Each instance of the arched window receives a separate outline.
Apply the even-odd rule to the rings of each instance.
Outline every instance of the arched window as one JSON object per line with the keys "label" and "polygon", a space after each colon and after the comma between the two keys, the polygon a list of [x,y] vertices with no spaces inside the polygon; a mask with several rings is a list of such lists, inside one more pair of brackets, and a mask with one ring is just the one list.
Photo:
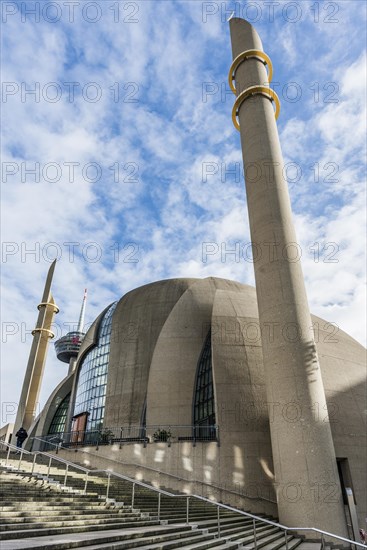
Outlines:
{"label": "arched window", "polygon": [[109,360],[112,320],[117,301],[108,308],[101,321],[98,332],[98,338],[97,345],[90,350],[85,356],[79,369],[79,373],[73,417],[85,415],[87,419],[86,421],[85,430],[97,430],[102,426],[104,417],[107,377]]}
{"label": "arched window", "polygon": [[49,428],[48,433],[50,435],[55,434],[59,434],[64,433],[67,414],[70,400],[70,393],[65,396],[65,398],[61,402],[58,407],[54,415]]}
{"label": "arched window", "polygon": [[211,337],[211,330],[207,336],[198,362],[194,395],[194,407],[193,422],[196,429],[196,436],[207,439],[212,439],[215,432],[214,426],[216,422],[215,415],[212,370]]}

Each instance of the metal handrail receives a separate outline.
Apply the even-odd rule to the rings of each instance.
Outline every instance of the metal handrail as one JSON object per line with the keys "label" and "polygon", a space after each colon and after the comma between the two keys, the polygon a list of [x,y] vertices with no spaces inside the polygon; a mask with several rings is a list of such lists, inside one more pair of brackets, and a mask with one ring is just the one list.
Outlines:
{"label": "metal handrail", "polygon": [[90,472],[91,470],[80,465],[67,460],[49,453],[41,451],[35,451],[30,454],[46,456],[47,457],[63,463],[81,470],[85,472]]}
{"label": "metal handrail", "polygon": [[106,473],[113,476],[135,484],[166,496],[173,497],[177,497],[186,498],[189,496],[193,496],[195,495],[180,494],[172,493],[145,483],[134,479],[119,473],[101,469],[102,470],[91,470],[92,474],[99,473]]}
{"label": "metal handrail", "polygon": [[[325,536],[330,537],[349,544],[363,548],[367,548],[367,545],[343,537],[314,527],[289,527],[238,509],[228,505],[223,504],[195,494],[177,494],[162,490],[139,481],[109,470],[89,470],[67,460],[59,459],[68,466],[70,465],[75,468],[84,470],[86,474],[86,482],[89,474],[103,473],[108,476],[107,494],[106,499],[108,499],[109,481],[111,476],[123,479],[133,484],[132,503],[133,508],[135,484],[153,491],[159,494],[158,505],[158,518],[159,520],[160,502],[160,498],[162,494],[169,497],[180,498],[187,498],[187,512],[186,523],[189,523],[189,499],[192,498],[198,499],[216,506],[217,510],[220,508],[236,513],[254,520],[255,550],[256,550],[256,522],[264,523],[276,527],[284,532],[287,544],[287,533],[290,531],[306,531],[316,533],[321,535],[321,546],[323,549]],[[27,454],[38,454],[45,455],[52,458],[58,458],[51,454],[38,451],[35,453],[23,450]],[[8,448],[19,449],[13,445],[0,441],[0,444]],[[218,511],[218,533],[220,536],[220,515]],[[85,484],[84,494],[85,493],[87,484]]]}
{"label": "metal handrail", "polygon": [[0,444],[8,448],[8,451],[5,464],[6,467],[9,459],[10,452],[13,448],[13,450],[20,453],[20,458],[18,464],[18,469],[19,471],[22,460],[24,454],[31,455],[34,457],[31,470],[31,475],[33,475],[35,466],[36,464],[37,456],[40,455],[47,457],[49,460],[47,474],[47,479],[49,480],[52,461],[53,460],[60,462],[66,465],[64,480],[64,488],[66,486],[68,471],[69,466],[82,471],[87,475],[89,474],[89,470],[82,466],[66,460],[49,453],[45,452],[37,451],[28,451],[22,448],[19,448],[9,443],[3,442],[5,441],[0,441]]}
{"label": "metal handrail", "polygon": [[[21,455],[26,454],[31,455],[36,457],[38,455],[45,456],[51,460],[55,460],[64,464],[80,470],[87,474],[98,474],[102,473],[108,476],[112,476],[120,478],[143,487],[172,497],[174,496],[187,498],[186,494],[183,495],[171,493],[147,484],[138,480],[136,480],[110,470],[100,469],[89,469],[84,467],[80,465],[46,452],[40,451],[28,451],[24,449],[20,449]],[[9,451],[12,449],[19,451],[19,448],[11,444],[7,443],[3,441],[0,441],[0,444],[4,446],[9,448]]]}
{"label": "metal handrail", "polygon": [[[112,459],[108,457],[103,457],[104,459],[121,464],[125,466],[139,468],[175,479],[176,480],[188,483],[198,484],[229,493],[249,500],[270,502],[272,504],[277,504],[277,501],[261,496],[252,496],[246,493],[242,493],[200,480],[194,480],[178,476],[168,472],[162,472],[161,470],[144,465]],[[74,452],[75,450],[68,447],[63,447],[63,446],[41,438],[36,436],[31,439],[53,445],[57,454],[60,449],[70,452]],[[88,450],[88,455],[99,457],[99,455]],[[85,452],[84,450],[79,452]]]}
{"label": "metal handrail", "polygon": [[[67,444],[78,445],[85,444],[96,445],[107,445],[118,442],[126,442],[140,440],[145,444],[151,442],[152,438],[154,442],[167,442],[169,445],[176,440],[192,440],[194,444],[199,441],[216,441],[218,446],[220,445],[219,430],[219,426],[216,424],[206,426],[196,425],[187,425],[159,424],[143,426],[139,425],[128,425],[116,427],[108,427],[92,430],[77,430],[60,433],[60,437],[67,440]],[[52,434],[51,440],[56,438],[56,434]],[[49,441],[46,434],[42,436]]]}
{"label": "metal handrail", "polygon": [[66,460],[62,458],[46,452],[42,451],[27,451],[26,449],[20,448],[12,444],[4,442],[5,441],[0,441],[1,445],[8,447],[9,451],[8,452],[8,457],[12,449],[21,454],[21,455],[26,454],[35,456],[36,455],[43,455],[47,457],[74,467],[77,469],[81,469],[85,472],[89,470],[82,466]]}
{"label": "metal handrail", "polygon": [[24,454],[33,454],[32,452],[22,448],[20,448],[12,444],[4,442],[5,441],[0,441],[0,445],[1,444],[11,449],[13,449],[17,452]]}

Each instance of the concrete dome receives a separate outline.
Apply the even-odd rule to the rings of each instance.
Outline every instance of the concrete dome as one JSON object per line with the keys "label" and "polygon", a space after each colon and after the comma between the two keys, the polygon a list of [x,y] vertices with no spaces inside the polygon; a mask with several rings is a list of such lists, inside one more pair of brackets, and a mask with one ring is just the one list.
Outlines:
{"label": "concrete dome", "polygon": [[145,400],[147,398],[147,424],[157,424],[169,421],[173,424],[191,424],[193,387],[198,359],[207,334],[213,323],[213,309],[222,292],[229,298],[232,293],[238,297],[238,303],[246,304],[246,308],[254,316],[256,311],[255,295],[253,288],[235,282],[217,278],[201,279],[179,279],[165,280],[146,285],[127,293],[118,303],[113,317],[110,359],[106,401],[105,424],[111,425],[130,424],[139,424],[142,417]]}
{"label": "concrete dome", "polygon": [[[137,453],[135,445],[127,443],[113,450],[122,461],[154,467],[158,457],[153,432],[156,426],[171,427],[172,441],[169,453],[165,447],[160,456],[159,469],[167,474],[217,486],[226,491],[242,492],[256,501],[256,510],[276,514],[273,460],[270,426],[274,414],[282,414],[293,428],[301,430],[302,412],[296,399],[284,392],[284,402],[275,404],[267,392],[262,353],[262,345],[255,288],[232,281],[212,277],[204,279],[174,279],[155,282],[128,292],[115,304],[105,309],[91,326],[84,339],[75,370],[69,416],[69,421],[73,414],[80,370],[84,360],[98,344],[99,328],[109,313],[111,324],[105,392],[103,428],[117,430],[121,427],[146,425],[150,445]],[[336,455],[359,503],[364,502],[365,474],[360,443],[364,437],[363,417],[365,381],[364,348],[339,328],[317,317],[312,317],[328,409],[320,409],[315,402],[314,416],[322,423],[330,418]],[[199,363],[208,342],[208,335],[213,394],[214,412],[211,418],[217,429],[215,441],[202,441],[197,445],[188,438],[179,437],[183,427],[193,427],[195,398],[197,391]],[[274,338],[297,338],[291,326],[270,327]],[[110,449],[101,447],[99,452],[107,461],[111,454]],[[230,492],[222,496],[230,500]],[[364,513],[361,504],[358,512]]]}

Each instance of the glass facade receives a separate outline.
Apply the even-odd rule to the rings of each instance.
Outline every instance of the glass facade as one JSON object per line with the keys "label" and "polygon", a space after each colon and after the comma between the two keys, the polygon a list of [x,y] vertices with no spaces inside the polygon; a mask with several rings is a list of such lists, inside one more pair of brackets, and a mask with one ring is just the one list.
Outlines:
{"label": "glass facade", "polygon": [[212,369],[211,338],[211,331],[208,332],[198,363],[194,396],[194,415],[193,422],[195,426],[215,426],[214,394],[213,390]]}
{"label": "glass facade", "polygon": [[54,434],[60,434],[64,432],[66,420],[70,399],[70,392],[62,401],[58,407],[55,413],[49,428],[48,433],[49,435]]}
{"label": "glass facade", "polygon": [[86,426],[86,431],[97,430],[102,426],[104,416],[106,392],[108,366],[109,360],[112,319],[117,303],[116,301],[106,312],[101,320],[98,332],[98,344],[86,354],[79,369],[79,374],[74,411],[73,416],[84,413],[89,413]]}

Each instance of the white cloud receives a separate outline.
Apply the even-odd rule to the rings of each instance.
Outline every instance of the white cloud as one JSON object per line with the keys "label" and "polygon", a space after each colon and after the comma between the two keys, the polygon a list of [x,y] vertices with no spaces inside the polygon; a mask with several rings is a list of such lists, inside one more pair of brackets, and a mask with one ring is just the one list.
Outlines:
{"label": "white cloud", "polygon": [[[233,128],[230,117],[233,100],[224,87],[231,58],[228,24],[223,22],[220,11],[204,20],[200,2],[140,2],[137,23],[113,22],[113,12],[104,4],[103,16],[97,24],[87,23],[78,11],[73,24],[64,19],[59,24],[37,23],[13,15],[3,27],[4,40],[3,69],[6,81],[16,83],[20,89],[3,104],[3,162],[17,162],[19,171],[3,185],[3,240],[19,248],[3,262],[3,320],[18,325],[18,332],[3,342],[3,400],[17,402],[31,339],[22,337],[21,328],[33,329],[43,284],[53,250],[47,243],[56,243],[62,253],[55,272],[54,295],[61,309],[57,319],[59,324],[76,320],[84,287],[89,287],[88,321],[92,321],[104,307],[130,289],[160,278],[218,276],[253,283],[253,265],[241,255],[226,253],[250,242],[243,181],[228,172],[241,162],[239,135]],[[276,81],[285,82],[298,81],[304,91],[301,101],[293,104],[284,100],[279,124],[285,161],[298,161],[303,167],[302,180],[291,186],[297,228],[303,248],[316,243],[336,242],[340,246],[339,263],[313,262],[310,250],[304,258],[304,271],[312,311],[336,323],[360,340],[364,326],[358,312],[363,291],[363,249],[359,233],[363,210],[361,153],[364,147],[362,75],[364,59],[353,26],[362,25],[362,19],[352,22],[351,13],[342,10],[343,25],[314,24],[310,3],[306,4],[300,22],[292,25],[277,15],[273,24],[263,18],[258,25],[266,51],[272,56]],[[22,184],[22,162],[29,166],[57,162],[63,170],[59,181],[35,183],[30,175]],[[331,79],[339,84],[339,104],[314,103],[309,86],[316,80],[322,85]],[[50,348],[41,397],[42,404],[68,367],[58,363]],[[95,103],[87,101],[81,90],[92,81],[99,85],[103,96]],[[42,93],[49,82],[61,83],[62,98],[53,104]],[[98,163],[103,174],[94,184],[81,170],[89,162]],[[28,95],[22,102],[21,86],[40,82],[40,102]],[[338,182],[325,182],[328,161],[339,165]],[[87,257],[88,246],[93,241],[102,257],[96,262]],[[219,248],[203,262],[203,243],[215,243]],[[216,162],[217,171],[203,180],[203,163]],[[79,82],[74,100],[70,101],[64,82]],[[210,82],[217,86],[215,94],[203,96],[203,84]],[[64,162],[78,162],[73,183]],[[321,180],[316,184],[310,165],[319,162]],[[77,242],[75,257],[69,255],[70,242]],[[23,254],[36,246],[36,256]],[[109,167],[119,165],[118,175]],[[114,102],[117,84],[120,96]]]}

